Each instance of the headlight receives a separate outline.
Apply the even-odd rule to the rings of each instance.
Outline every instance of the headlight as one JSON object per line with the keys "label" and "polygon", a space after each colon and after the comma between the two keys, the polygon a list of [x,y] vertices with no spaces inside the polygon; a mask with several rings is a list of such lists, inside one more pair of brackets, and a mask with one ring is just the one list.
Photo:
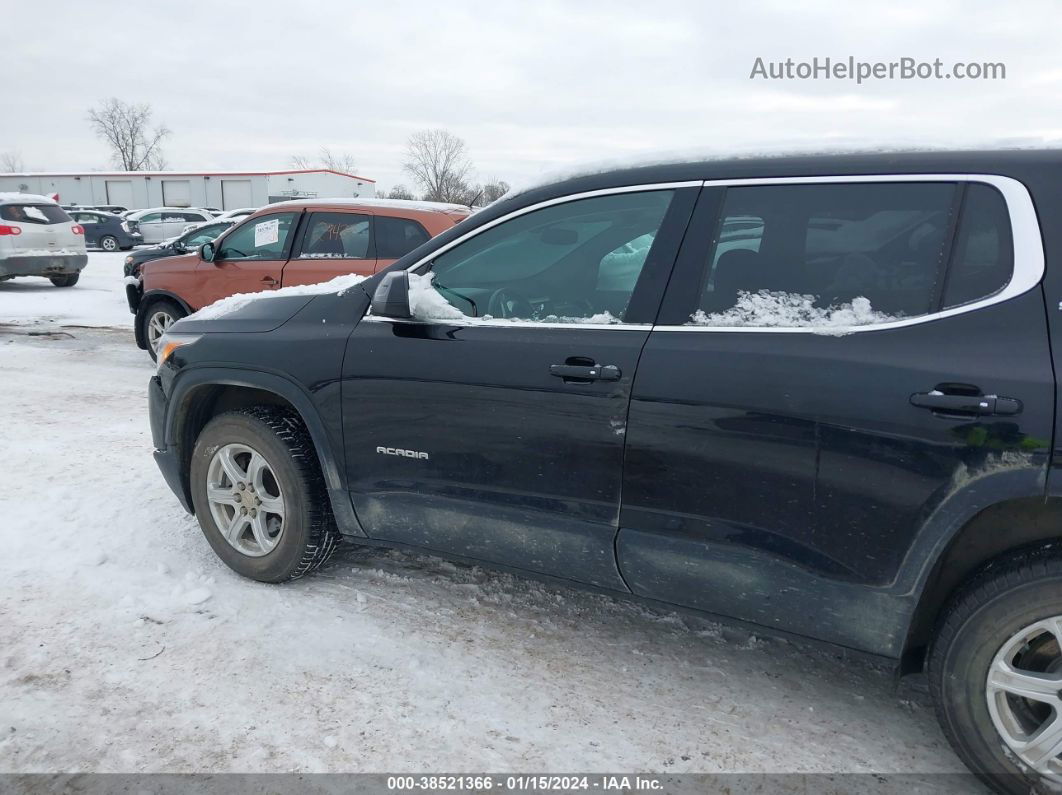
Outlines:
{"label": "headlight", "polygon": [[159,342],[157,358],[157,369],[161,369],[164,364],[169,360],[178,348],[191,344],[197,341],[203,335],[171,334],[165,332]]}
{"label": "headlight", "polygon": [[132,255],[128,255],[125,259],[125,265],[131,265],[133,262],[133,257]]}

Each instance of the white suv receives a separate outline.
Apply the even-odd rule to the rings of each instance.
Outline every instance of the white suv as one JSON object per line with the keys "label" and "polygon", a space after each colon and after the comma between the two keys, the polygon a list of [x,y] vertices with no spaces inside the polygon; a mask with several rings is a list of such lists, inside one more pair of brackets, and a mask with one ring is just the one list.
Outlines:
{"label": "white suv", "polygon": [[56,287],[67,287],[76,284],[80,272],[87,263],[84,229],[71,218],[55,201],[40,195],[17,193],[0,193],[0,281],[21,276],[40,276],[49,278]]}
{"label": "white suv", "polygon": [[189,208],[173,208],[163,207],[139,210],[125,216],[125,224],[129,232],[134,233],[139,231],[143,236],[143,242],[153,244],[159,243],[179,235],[188,225],[213,220],[213,215],[205,210]]}

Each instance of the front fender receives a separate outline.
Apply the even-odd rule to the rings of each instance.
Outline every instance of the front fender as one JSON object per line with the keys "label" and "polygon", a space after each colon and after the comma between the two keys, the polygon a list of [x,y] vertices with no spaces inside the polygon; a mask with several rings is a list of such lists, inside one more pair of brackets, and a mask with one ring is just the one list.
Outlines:
{"label": "front fender", "polygon": [[239,387],[260,390],[273,394],[291,405],[307,427],[316,450],[336,520],[342,533],[365,536],[356,518],[342,478],[342,462],[337,456],[342,450],[341,440],[332,438],[310,394],[302,385],[278,373],[232,367],[202,366],[184,369],[176,374],[169,385],[169,396],[163,421],[164,440],[167,449],[175,449],[178,453],[183,488],[190,501],[190,486],[188,479],[192,443],[183,432],[199,407],[195,398],[201,390],[216,387]]}

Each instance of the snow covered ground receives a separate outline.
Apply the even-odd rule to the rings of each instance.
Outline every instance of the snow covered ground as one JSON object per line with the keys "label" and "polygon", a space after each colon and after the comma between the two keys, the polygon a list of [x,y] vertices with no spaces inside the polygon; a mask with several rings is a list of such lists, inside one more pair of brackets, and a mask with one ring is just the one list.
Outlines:
{"label": "snow covered ground", "polygon": [[[0,402],[6,415],[0,437],[0,772],[571,771],[921,773],[963,771],[936,725],[927,697],[914,683],[895,686],[889,672],[835,651],[812,650],[621,601],[405,553],[345,549],[322,573],[282,587],[241,580],[219,562],[154,468],[144,390],[152,369],[146,354],[134,346],[122,289],[120,255],[93,254],[81,285],[63,290],[30,280],[0,284]],[[851,782],[871,789],[873,776]]]}
{"label": "snow covered ground", "polygon": [[132,315],[129,311],[123,283],[123,263],[128,252],[108,253],[90,250],[88,264],[81,274],[78,284],[71,288],[56,288],[45,278],[20,278],[0,282],[0,324],[11,323],[46,326],[58,323],[98,327],[132,328]]}

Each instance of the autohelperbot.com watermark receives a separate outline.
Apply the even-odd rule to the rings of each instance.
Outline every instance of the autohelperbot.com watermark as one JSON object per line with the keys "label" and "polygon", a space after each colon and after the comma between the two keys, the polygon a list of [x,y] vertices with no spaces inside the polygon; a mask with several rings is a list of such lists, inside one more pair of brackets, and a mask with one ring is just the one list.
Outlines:
{"label": "autohelperbot.com watermark", "polygon": [[800,60],[789,58],[782,60],[772,60],[756,57],[749,76],[752,80],[828,80],[853,81],[858,84],[878,80],[1006,80],[1006,64],[1002,62],[974,61],[946,62],[939,58],[931,60],[921,60],[911,57],[903,57],[890,61],[863,61],[850,56],[846,58],[816,57],[809,60]]}

